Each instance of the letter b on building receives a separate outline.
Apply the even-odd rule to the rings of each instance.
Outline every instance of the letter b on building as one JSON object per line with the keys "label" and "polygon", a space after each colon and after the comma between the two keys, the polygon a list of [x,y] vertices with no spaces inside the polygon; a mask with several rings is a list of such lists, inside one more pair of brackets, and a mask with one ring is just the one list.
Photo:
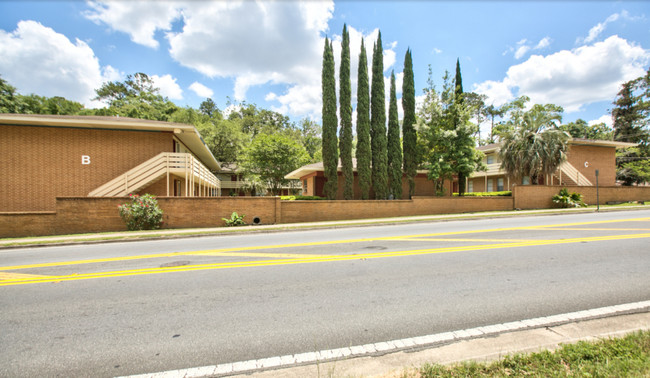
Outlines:
{"label": "letter b on building", "polygon": [[91,161],[90,160],[90,156],[86,155],[82,155],[82,165],[90,165]]}

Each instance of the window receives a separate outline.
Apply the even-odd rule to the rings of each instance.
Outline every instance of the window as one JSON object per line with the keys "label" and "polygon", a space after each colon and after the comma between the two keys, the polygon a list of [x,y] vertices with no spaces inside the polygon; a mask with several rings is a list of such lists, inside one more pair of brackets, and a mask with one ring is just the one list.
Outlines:
{"label": "window", "polygon": [[487,192],[490,192],[494,191],[494,180],[492,179],[488,179],[487,182]]}
{"label": "window", "polygon": [[495,159],[494,155],[487,155],[486,159],[487,159],[486,163],[489,164],[493,164],[495,163]]}
{"label": "window", "polygon": [[303,192],[305,195],[308,191],[308,180],[303,180]]}
{"label": "window", "polygon": [[497,181],[497,191],[504,191],[504,179],[502,178],[498,178]]}
{"label": "window", "polygon": [[473,180],[469,180],[468,182],[468,186],[467,191],[471,193],[474,191],[473,188]]}
{"label": "window", "polygon": [[524,176],[522,180],[522,185],[530,185],[530,177],[528,176]]}

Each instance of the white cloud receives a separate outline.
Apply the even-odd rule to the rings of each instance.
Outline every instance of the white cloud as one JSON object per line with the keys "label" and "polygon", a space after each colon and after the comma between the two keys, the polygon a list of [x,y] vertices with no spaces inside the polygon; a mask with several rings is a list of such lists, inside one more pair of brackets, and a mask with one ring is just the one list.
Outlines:
{"label": "white cloud", "polygon": [[198,82],[193,82],[189,87],[190,91],[191,90],[198,96],[206,98],[211,98],[214,94],[213,90]]}
{"label": "white cloud", "polygon": [[97,23],[105,23],[115,30],[129,34],[133,42],[153,48],[158,48],[159,43],[154,37],[156,30],[170,30],[173,21],[181,16],[181,8],[179,3],[168,1],[114,1],[110,2],[100,1],[91,1],[86,4],[92,9],[84,13],[85,17]]}
{"label": "white cloud", "polygon": [[177,79],[172,77],[172,76],[168,74],[163,76],[153,75],[152,74],[151,78],[154,83],[154,85],[160,89],[160,94],[173,100],[179,100],[183,99],[182,90],[176,82]]}
{"label": "white cloud", "polygon": [[621,14],[616,13],[611,15],[603,22],[596,25],[590,29],[587,37],[583,39],[579,38],[575,43],[582,43],[587,44],[592,42],[596,40],[601,33],[605,30],[607,24],[617,21],[621,15],[625,17],[628,17],[628,12],[624,10]]}
{"label": "white cloud", "polygon": [[588,121],[588,126],[592,126],[596,124],[605,123],[608,127],[612,128],[613,126],[613,120],[611,114],[606,114],[595,120]]}
{"label": "white cloud", "polygon": [[533,103],[553,103],[564,107],[567,112],[579,111],[585,105],[595,102],[614,99],[621,83],[643,75],[647,64],[650,60],[650,51],[617,36],[612,36],[604,41],[572,50],[563,50],[547,56],[533,55],[525,62],[510,67],[503,81],[488,81],[474,85],[474,91],[488,95],[495,104],[514,97],[514,91],[519,95],[528,95]]}
{"label": "white cloud", "polygon": [[18,92],[23,94],[36,93],[43,96],[60,96],[83,103],[86,107],[100,107],[100,103],[90,100],[96,95],[95,89],[100,87],[103,81],[118,80],[122,75],[110,66],[101,67],[98,60],[93,51],[86,43],[78,39],[73,43],[65,36],[35,21],[21,21],[14,32],[0,31],[0,70],[4,79],[17,88]]}
{"label": "white cloud", "polygon": [[551,40],[549,37],[545,37],[538,42],[535,46],[532,46],[527,39],[523,39],[517,42],[517,49],[511,48],[510,51],[514,51],[514,55],[515,59],[520,59],[530,51],[533,50],[538,50],[543,49],[550,46]]}

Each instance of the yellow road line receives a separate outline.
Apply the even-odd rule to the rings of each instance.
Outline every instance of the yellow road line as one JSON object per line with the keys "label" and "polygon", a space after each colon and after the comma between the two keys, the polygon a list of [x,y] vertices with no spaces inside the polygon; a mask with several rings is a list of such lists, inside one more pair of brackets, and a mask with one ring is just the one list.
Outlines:
{"label": "yellow road line", "polygon": [[468,238],[412,238],[408,237],[410,238],[390,239],[396,241],[438,241],[461,242],[506,242],[533,242],[540,241],[540,239],[490,239]]}
{"label": "yellow road line", "polygon": [[45,278],[49,276],[29,274],[18,273],[14,273],[0,272],[0,282],[5,281],[15,281]]}
{"label": "yellow road line", "polygon": [[650,231],[650,229],[646,228],[566,228],[562,227],[554,228],[543,227],[536,230],[564,231],[562,230],[571,231]]}
{"label": "yellow road line", "polygon": [[194,255],[205,256],[230,257],[254,257],[277,258],[297,258],[314,257],[323,258],[332,257],[333,255],[292,254],[288,253],[258,253],[236,252],[202,252],[198,253],[194,253]]}
{"label": "yellow road line", "polygon": [[390,237],[366,238],[317,242],[283,244],[279,245],[244,247],[216,249],[199,251],[179,252],[153,254],[82,260],[45,263],[0,267],[0,271],[50,267],[80,265],[85,264],[127,261],[145,259],[199,255],[204,255],[217,256],[222,253],[261,250],[328,245],[355,243],[378,241],[402,241],[412,238],[418,238],[457,235],[524,230],[535,230],[562,227],[568,226],[613,223],[650,221],[650,218],[633,218],[629,219],[604,221],[595,221],[575,223],[559,224],[543,226],[534,226],[503,228],[463,231],[458,231]]}
{"label": "yellow road line", "polygon": [[102,278],[143,275],[191,271],[271,266],[343,261],[365,259],[410,256],[467,251],[488,250],[533,246],[619,240],[645,238],[650,238],[650,233],[636,234],[609,236],[548,240],[481,245],[414,250],[379,252],[372,253],[314,257],[307,255],[303,258],[284,259],[218,263],[159,268],[149,268],[107,272],[91,273],[57,276],[51,276],[22,280],[13,280],[0,281],[0,286],[53,282],[82,280]]}

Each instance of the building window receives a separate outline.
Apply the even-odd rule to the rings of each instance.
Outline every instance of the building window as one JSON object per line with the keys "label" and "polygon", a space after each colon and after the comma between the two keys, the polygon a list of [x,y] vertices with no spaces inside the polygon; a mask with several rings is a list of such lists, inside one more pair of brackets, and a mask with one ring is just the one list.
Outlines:
{"label": "building window", "polygon": [[530,177],[528,176],[524,176],[522,180],[522,185],[530,185]]}
{"label": "building window", "polygon": [[303,193],[307,193],[308,191],[308,180],[303,180]]}
{"label": "building window", "polygon": [[495,161],[494,156],[495,155],[489,155],[485,158],[487,159],[486,163],[489,164],[494,164]]}
{"label": "building window", "polygon": [[488,179],[487,182],[487,192],[491,192],[494,191],[493,179]]}
{"label": "building window", "polygon": [[472,193],[474,191],[473,186],[473,180],[469,180],[468,183],[468,192]]}
{"label": "building window", "polygon": [[504,179],[502,178],[498,178],[497,181],[497,191],[504,191]]}

